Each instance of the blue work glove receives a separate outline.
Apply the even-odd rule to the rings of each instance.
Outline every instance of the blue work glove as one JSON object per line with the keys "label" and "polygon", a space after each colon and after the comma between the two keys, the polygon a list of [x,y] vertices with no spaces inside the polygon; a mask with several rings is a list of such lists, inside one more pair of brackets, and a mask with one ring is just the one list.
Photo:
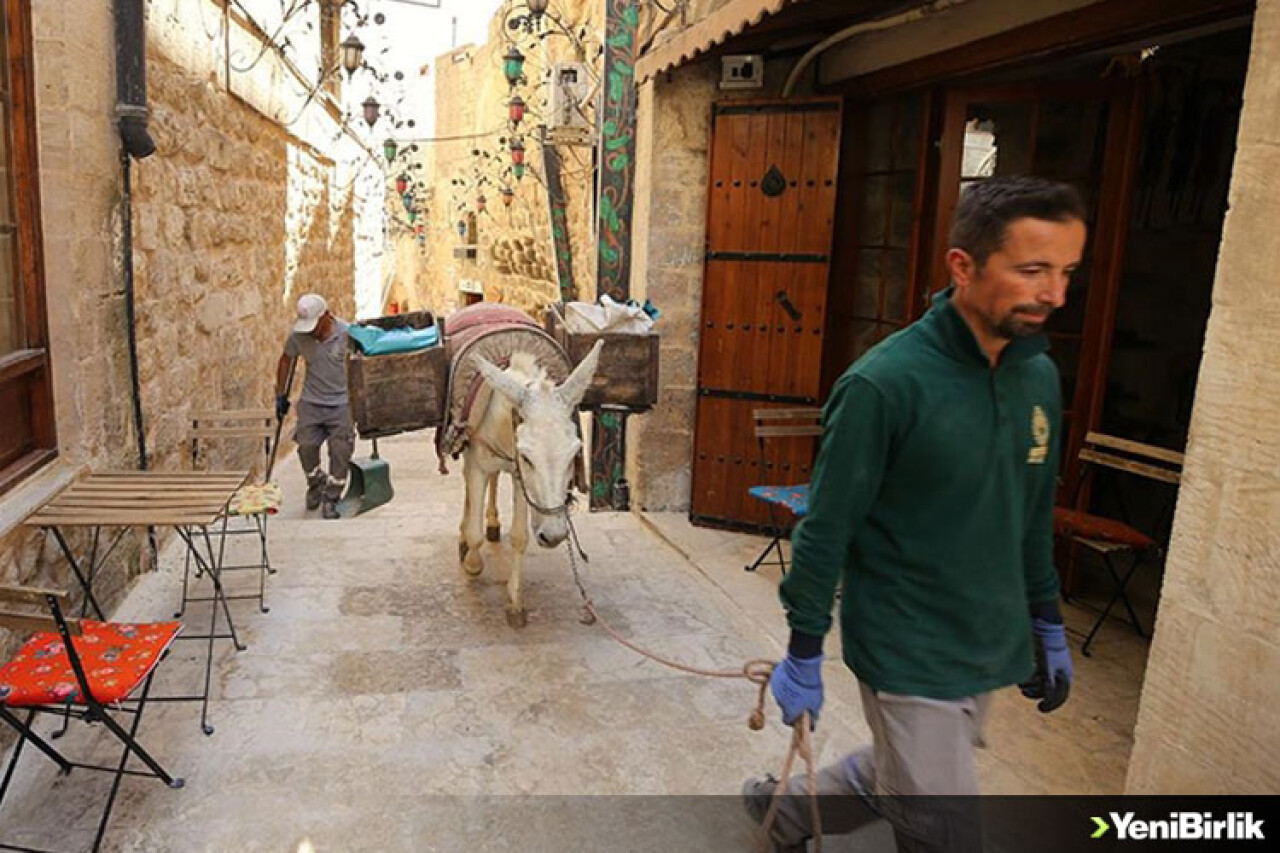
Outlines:
{"label": "blue work glove", "polygon": [[1032,618],[1032,631],[1035,643],[1037,669],[1031,680],[1020,685],[1021,691],[1025,697],[1040,700],[1037,707],[1043,713],[1052,712],[1065,703],[1068,697],[1073,676],[1073,664],[1067,644],[1064,625],[1038,616]]}
{"label": "blue work glove", "polygon": [[287,394],[281,394],[276,397],[275,409],[278,420],[284,420],[290,409],[290,402]]}
{"label": "blue work glove", "polygon": [[810,715],[811,723],[815,725],[823,702],[823,688],[821,674],[821,666],[824,656],[820,654],[815,657],[798,659],[788,653],[774,669],[770,681],[771,691],[781,710],[785,724],[792,725],[807,711]]}

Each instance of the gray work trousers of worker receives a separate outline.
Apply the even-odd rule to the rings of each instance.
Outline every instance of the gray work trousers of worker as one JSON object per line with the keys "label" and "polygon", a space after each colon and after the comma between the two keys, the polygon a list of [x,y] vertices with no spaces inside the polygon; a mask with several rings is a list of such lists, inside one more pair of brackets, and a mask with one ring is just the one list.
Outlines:
{"label": "gray work trousers of worker", "polygon": [[[323,498],[332,501],[339,500],[345,487],[354,446],[354,428],[349,405],[328,406],[300,400],[297,407],[298,416],[295,438],[298,444],[298,456],[310,487],[315,490],[323,487]],[[329,470],[327,477],[321,466],[321,446],[328,442]]]}
{"label": "gray work trousers of worker", "polygon": [[[872,733],[873,743],[820,770],[816,777],[823,835],[848,834],[876,820],[887,819],[894,830],[896,846],[901,853],[967,853],[982,850],[982,831],[973,748],[983,745],[982,732],[992,693],[948,701],[878,692],[859,681],[864,714]],[[805,773],[792,777],[781,800],[772,835],[783,845],[798,845],[811,836],[811,809]]]}

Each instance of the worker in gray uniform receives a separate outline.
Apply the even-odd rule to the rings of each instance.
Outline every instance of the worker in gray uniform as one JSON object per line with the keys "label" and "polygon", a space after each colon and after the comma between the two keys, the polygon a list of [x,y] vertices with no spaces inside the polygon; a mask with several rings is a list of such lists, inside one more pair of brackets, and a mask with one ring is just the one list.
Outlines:
{"label": "worker in gray uniform", "polygon": [[[297,302],[297,318],[278,364],[276,380],[276,414],[283,420],[290,408],[287,385],[291,367],[299,356],[306,361],[306,377],[299,401],[295,439],[298,444],[298,456],[307,479],[306,508],[311,511],[321,507],[324,519],[339,518],[336,506],[344,491],[354,444],[354,432],[346,381],[347,323],[334,317],[323,298],[315,294],[305,294]],[[328,442],[329,470],[327,474],[321,465],[321,446]]]}

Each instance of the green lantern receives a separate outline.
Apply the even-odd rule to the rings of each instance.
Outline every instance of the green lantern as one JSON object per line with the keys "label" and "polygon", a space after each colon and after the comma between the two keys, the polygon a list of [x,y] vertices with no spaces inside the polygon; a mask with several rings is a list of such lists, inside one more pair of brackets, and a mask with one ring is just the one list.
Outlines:
{"label": "green lantern", "polygon": [[522,161],[513,165],[513,174],[517,180],[521,180],[524,176],[526,167]]}
{"label": "green lantern", "polygon": [[383,146],[384,157],[389,163],[395,159],[398,151],[398,146],[395,140],[389,138],[384,141]]}
{"label": "green lantern", "polygon": [[509,85],[514,86],[523,78],[523,73],[525,58],[515,45],[512,45],[503,58],[503,70]]}
{"label": "green lantern", "polygon": [[410,209],[407,214],[409,223],[412,224],[416,221],[417,217],[417,211]]}

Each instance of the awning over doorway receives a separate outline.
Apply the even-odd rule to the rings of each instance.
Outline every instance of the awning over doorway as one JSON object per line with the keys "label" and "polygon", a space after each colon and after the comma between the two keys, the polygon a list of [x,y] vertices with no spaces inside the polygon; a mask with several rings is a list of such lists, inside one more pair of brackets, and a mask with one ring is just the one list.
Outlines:
{"label": "awning over doorway", "polygon": [[636,67],[636,81],[641,83],[661,73],[680,66],[722,44],[789,6],[796,5],[808,0],[731,0],[727,4],[696,23],[686,28],[667,41],[655,47],[637,60]]}

